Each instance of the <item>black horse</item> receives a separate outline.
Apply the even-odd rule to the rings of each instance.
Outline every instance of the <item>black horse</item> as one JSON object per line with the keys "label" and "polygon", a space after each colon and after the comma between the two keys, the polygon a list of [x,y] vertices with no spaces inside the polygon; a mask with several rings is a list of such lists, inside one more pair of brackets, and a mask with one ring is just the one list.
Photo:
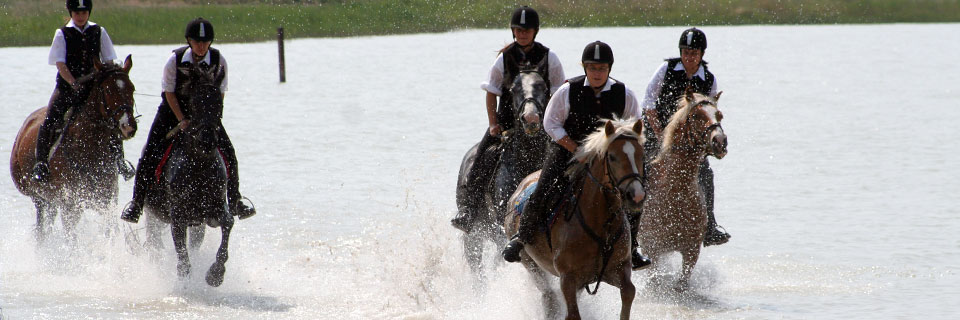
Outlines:
{"label": "black horse", "polygon": [[[502,148],[497,168],[488,186],[484,188],[484,210],[475,218],[470,232],[464,234],[462,238],[466,259],[477,276],[483,276],[482,263],[483,246],[485,239],[494,242],[499,249],[506,245],[507,238],[501,226],[510,204],[508,200],[522,179],[531,173],[541,168],[549,138],[543,130],[541,124],[548,98],[549,89],[543,77],[536,71],[524,70],[515,77],[511,90],[514,109],[513,128],[502,133],[502,142],[482,152],[495,152],[494,148]],[[478,143],[468,150],[461,163],[458,179],[456,199],[458,208],[461,212],[469,210],[467,201],[467,174],[471,169],[477,154]]]}
{"label": "black horse", "polygon": [[[207,272],[206,281],[210,286],[218,286],[222,283],[228,254],[228,241],[235,220],[228,210],[226,197],[228,168],[219,148],[221,136],[222,94],[218,86],[224,76],[221,68],[204,71],[193,67],[191,79],[200,79],[184,86],[189,91],[184,94],[190,98],[188,113],[191,120],[185,129],[172,131],[172,143],[165,156],[161,173],[158,178],[160,186],[148,197],[145,208],[154,217],[164,222],[170,223],[173,240],[178,257],[177,274],[182,278],[187,276],[191,269],[186,242],[187,228],[192,227],[191,246],[195,248],[203,241],[204,223],[212,227],[220,227],[222,234],[221,243],[216,255],[216,260]],[[150,237],[157,243],[159,229],[155,222],[149,227]]]}

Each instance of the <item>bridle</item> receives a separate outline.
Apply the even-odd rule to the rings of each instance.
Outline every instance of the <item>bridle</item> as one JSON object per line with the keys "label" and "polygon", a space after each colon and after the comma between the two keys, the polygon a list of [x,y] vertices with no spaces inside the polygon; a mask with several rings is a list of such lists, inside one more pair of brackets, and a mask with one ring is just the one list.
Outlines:
{"label": "bridle", "polygon": [[[96,89],[99,101],[100,101],[97,111],[101,116],[94,124],[119,132],[121,131],[119,121],[119,120],[115,118],[124,113],[128,113],[133,114],[134,108],[133,103],[120,105],[116,108],[108,112],[106,104],[108,104],[105,91],[101,86],[105,81],[115,74],[122,74],[121,69],[113,69],[104,74],[97,75],[98,80]],[[138,121],[139,115],[130,120]],[[130,83],[129,77],[127,77],[125,82]]]}

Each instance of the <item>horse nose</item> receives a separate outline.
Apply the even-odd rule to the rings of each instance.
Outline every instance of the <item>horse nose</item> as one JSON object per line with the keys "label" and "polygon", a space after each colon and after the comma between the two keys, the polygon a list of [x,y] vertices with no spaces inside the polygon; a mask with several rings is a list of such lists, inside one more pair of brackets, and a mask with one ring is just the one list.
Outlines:
{"label": "horse nose", "polygon": [[633,182],[631,185],[631,200],[632,200],[634,204],[641,204],[645,197],[645,192],[642,186],[639,182]]}
{"label": "horse nose", "polygon": [[539,124],[540,122],[540,118],[538,114],[534,113],[527,113],[523,115],[524,120],[530,124]]}
{"label": "horse nose", "polygon": [[714,154],[717,159],[722,159],[727,152],[727,138],[725,134],[721,133],[714,136],[712,143],[714,147]]}

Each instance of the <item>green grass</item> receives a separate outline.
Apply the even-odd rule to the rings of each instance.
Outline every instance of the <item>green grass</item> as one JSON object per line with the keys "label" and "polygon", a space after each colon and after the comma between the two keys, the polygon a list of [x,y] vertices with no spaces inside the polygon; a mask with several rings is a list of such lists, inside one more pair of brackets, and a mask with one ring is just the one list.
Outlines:
{"label": "green grass", "polygon": [[[275,39],[277,27],[283,26],[288,38],[313,37],[335,37],[447,31],[468,28],[505,28],[511,11],[517,5],[515,1],[495,0],[274,0],[181,0],[172,4],[159,0],[97,0],[91,20],[107,27],[115,43],[137,44],[181,43],[185,22],[200,15],[214,22],[218,42],[243,42]],[[893,22],[960,22],[960,1],[914,0],[869,0],[861,1],[839,0],[731,0],[709,1],[643,0],[532,0],[528,3],[540,12],[543,27],[705,25],[782,24],[888,23]],[[15,46],[48,45],[55,29],[69,19],[62,0],[0,0],[0,46]]]}

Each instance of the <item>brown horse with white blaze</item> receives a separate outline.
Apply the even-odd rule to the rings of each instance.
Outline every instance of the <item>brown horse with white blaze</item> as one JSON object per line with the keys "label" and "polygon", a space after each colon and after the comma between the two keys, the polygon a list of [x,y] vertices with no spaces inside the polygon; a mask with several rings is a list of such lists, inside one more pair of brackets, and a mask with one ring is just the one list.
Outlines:
{"label": "brown horse with white blaze", "polygon": [[43,243],[51,229],[58,210],[67,234],[71,236],[84,208],[103,209],[115,203],[118,188],[117,161],[111,148],[134,136],[137,126],[133,112],[135,88],[128,75],[132,65],[131,57],[127,56],[122,66],[115,64],[102,64],[97,61],[93,72],[77,80],[93,87],[84,105],[68,113],[69,120],[60,138],[49,155],[49,178],[43,182],[36,181],[30,176],[36,160],[36,148],[38,131],[47,114],[47,107],[42,107],[30,114],[19,131],[14,143],[10,160],[10,169],[13,181],[20,192],[32,198],[37,211],[36,236],[39,244]]}
{"label": "brown horse with white blaze", "polygon": [[651,257],[654,267],[663,267],[666,254],[678,251],[682,257],[682,265],[676,288],[681,290],[686,288],[693,269],[698,260],[707,224],[707,212],[704,195],[697,182],[701,163],[708,154],[720,159],[727,154],[727,138],[721,126],[723,115],[717,105],[720,93],[712,97],[688,91],[678,100],[678,108],[665,129],[659,154],[649,165],[646,188],[648,193],[640,220],[639,240],[643,252]]}
{"label": "brown horse with white blaze", "polygon": [[[573,158],[577,161],[567,172],[574,190],[572,199],[559,212],[546,233],[538,233],[533,242],[524,246],[521,256],[523,263],[535,278],[538,288],[542,291],[549,318],[558,313],[556,296],[546,283],[545,271],[560,278],[560,284],[567,311],[566,319],[580,319],[576,293],[583,287],[590,293],[589,284],[603,282],[620,288],[621,300],[620,319],[628,319],[636,289],[632,282],[631,241],[630,227],[624,208],[639,206],[645,196],[642,184],[643,170],[642,126],[638,120],[607,120],[603,127],[589,135]],[[517,204],[527,188],[539,179],[539,170],[523,180],[509,202]],[[519,212],[514,205],[503,222],[508,234],[516,233],[519,223]]]}

